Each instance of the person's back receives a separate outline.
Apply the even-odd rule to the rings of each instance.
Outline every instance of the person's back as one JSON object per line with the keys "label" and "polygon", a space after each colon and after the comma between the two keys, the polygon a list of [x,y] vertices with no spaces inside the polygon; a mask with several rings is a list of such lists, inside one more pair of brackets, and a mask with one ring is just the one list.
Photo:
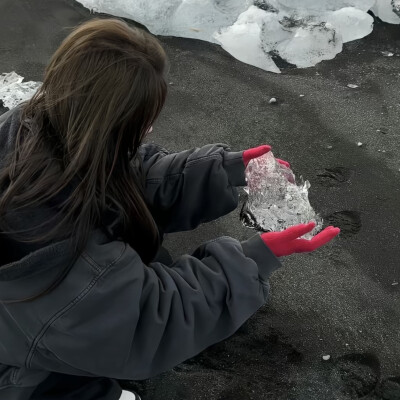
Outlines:
{"label": "person's back", "polygon": [[297,252],[313,250],[337,235],[338,229],[330,228],[305,244],[296,238],[313,228],[310,224],[286,232],[257,235],[243,243],[227,236],[205,243],[191,255],[185,255],[168,265],[158,256],[163,233],[189,230],[232,211],[238,204],[237,186],[245,186],[244,169],[249,159],[269,150],[268,146],[243,152],[232,152],[224,145],[211,145],[172,154],[154,145],[142,143],[164,105],[167,86],[164,79],[165,53],[155,38],[118,20],[92,20],[77,28],[56,51],[47,68],[43,85],[31,100],[0,117],[0,332],[0,398],[10,400],[78,399],[115,400],[122,394],[117,379],[146,379],[169,369],[232,334],[267,300],[269,275],[281,265],[277,257]]}

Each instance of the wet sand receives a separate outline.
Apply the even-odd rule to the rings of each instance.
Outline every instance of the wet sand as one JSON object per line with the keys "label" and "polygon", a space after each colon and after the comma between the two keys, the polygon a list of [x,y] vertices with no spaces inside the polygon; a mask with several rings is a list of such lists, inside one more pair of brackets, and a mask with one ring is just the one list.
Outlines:
{"label": "wet sand", "polygon": [[[138,388],[144,400],[201,399],[231,400],[248,399],[295,400],[400,399],[400,282],[400,248],[399,244],[400,212],[400,27],[377,22],[374,32],[362,40],[349,43],[337,58],[307,69],[284,68],[280,76],[238,62],[216,45],[182,38],[160,37],[170,59],[169,92],[167,103],[150,139],[173,151],[215,142],[228,143],[233,150],[240,150],[266,143],[272,145],[275,156],[290,161],[295,173],[311,181],[310,202],[327,222],[343,229],[340,237],[328,246],[311,254],[295,255],[284,259],[284,267],[272,276],[270,301],[231,338],[213,347],[171,371],[151,380],[123,384]],[[0,7],[0,72],[15,71],[29,80],[40,80],[47,61],[71,27],[95,16],[72,0],[2,0]],[[217,221],[201,226],[193,232],[169,235],[164,242],[175,258],[194,249],[203,242],[225,234],[243,240],[255,233],[239,221],[240,205],[237,210]],[[382,50],[395,52],[393,57],[382,56]],[[271,97],[277,97],[277,105],[267,104]],[[347,84],[357,84],[359,88],[349,89]],[[241,191],[241,204],[246,195]]]}

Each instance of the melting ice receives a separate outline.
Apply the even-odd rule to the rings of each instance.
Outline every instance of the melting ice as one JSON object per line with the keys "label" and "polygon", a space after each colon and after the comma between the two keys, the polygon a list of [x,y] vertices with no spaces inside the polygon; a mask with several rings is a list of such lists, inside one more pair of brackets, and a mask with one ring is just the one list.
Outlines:
{"label": "melting ice", "polygon": [[20,103],[31,98],[40,86],[42,82],[27,81],[29,82],[23,82],[24,78],[13,71],[9,73],[2,73],[0,76],[0,98],[3,102],[4,107],[13,108]]}
{"label": "melting ice", "polygon": [[194,38],[220,44],[223,48],[239,60],[266,70],[278,73],[281,72],[273,59],[279,57],[298,67],[307,67],[312,66],[323,60],[333,59],[342,49],[343,43],[361,38],[369,34],[373,28],[373,17],[366,12],[370,9],[385,22],[400,23],[400,0],[150,0],[77,0],[91,10],[129,18],[143,24],[154,34]]}
{"label": "melting ice", "polygon": [[302,223],[315,222],[316,226],[312,233],[303,236],[306,238],[310,238],[322,228],[322,218],[316,214],[309,202],[308,195],[308,190],[311,184],[307,181],[296,184],[295,177],[291,169],[284,166],[278,163],[270,151],[266,154],[250,161],[246,169],[246,176],[247,186],[245,189],[248,194],[248,198],[242,210],[241,217],[245,225],[255,228],[261,231],[281,231],[291,226]]}

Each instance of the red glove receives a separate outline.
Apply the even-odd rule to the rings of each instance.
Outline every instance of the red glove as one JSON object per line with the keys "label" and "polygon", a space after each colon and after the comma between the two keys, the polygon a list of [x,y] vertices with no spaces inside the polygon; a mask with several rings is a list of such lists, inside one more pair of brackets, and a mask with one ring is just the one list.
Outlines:
{"label": "red glove", "polygon": [[261,235],[262,240],[277,257],[287,256],[296,253],[309,252],[313,251],[327,243],[340,233],[340,229],[332,226],[329,226],[315,236],[311,240],[299,239],[303,235],[312,231],[316,225],[313,221],[307,224],[301,224],[293,226],[281,232],[268,232]]}
{"label": "red glove", "polygon": [[[267,153],[271,150],[271,146],[267,145],[263,145],[258,147],[257,147],[246,150],[243,153],[243,160],[246,167],[250,161],[250,160],[261,156]],[[289,168],[290,168],[290,164],[284,160],[276,159],[276,161],[285,166]]]}

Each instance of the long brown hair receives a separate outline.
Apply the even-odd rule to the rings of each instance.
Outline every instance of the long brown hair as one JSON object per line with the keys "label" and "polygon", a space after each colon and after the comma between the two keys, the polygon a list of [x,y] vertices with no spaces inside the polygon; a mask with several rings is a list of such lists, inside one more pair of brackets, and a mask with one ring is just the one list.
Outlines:
{"label": "long brown hair", "polygon": [[[0,231],[22,242],[52,242],[69,237],[73,238],[76,254],[82,252],[93,229],[101,226],[105,211],[111,207],[122,221],[121,238],[132,246],[146,263],[152,260],[158,249],[159,240],[157,227],[143,198],[140,179],[134,169],[131,161],[136,154],[139,146],[163,107],[167,90],[165,79],[166,54],[157,39],[143,30],[131,27],[119,19],[93,19],[77,27],[63,42],[52,57],[46,69],[43,84],[31,100],[22,106],[21,125],[17,136],[15,149],[6,165],[0,172]],[[63,199],[55,216],[37,226],[21,231],[12,228],[6,221],[7,214],[44,205],[61,194]]]}

